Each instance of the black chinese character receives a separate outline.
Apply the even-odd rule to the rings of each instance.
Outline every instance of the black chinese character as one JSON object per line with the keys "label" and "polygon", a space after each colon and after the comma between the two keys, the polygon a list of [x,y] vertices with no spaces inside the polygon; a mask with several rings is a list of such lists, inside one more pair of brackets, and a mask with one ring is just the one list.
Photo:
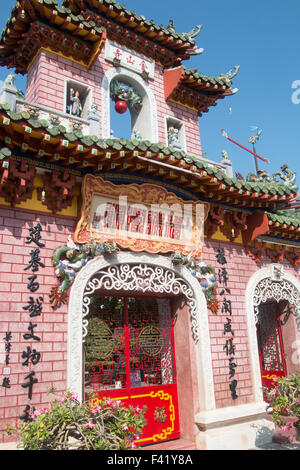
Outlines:
{"label": "black chinese character", "polygon": [[32,422],[33,420],[32,414],[34,413],[35,409],[33,406],[32,411],[30,414],[30,409],[31,409],[30,405],[26,405],[25,409],[24,410],[24,414],[20,416],[20,420],[24,421],[25,422]]}
{"label": "black chinese character", "polygon": [[12,333],[10,332],[6,332],[4,339],[3,337],[4,341],[9,342],[12,338]]}
{"label": "black chinese character", "polygon": [[234,400],[238,398],[238,396],[236,392],[237,385],[237,381],[235,380],[234,380],[230,383],[229,387],[231,392],[232,399]]}
{"label": "black chinese character", "polygon": [[34,275],[30,277],[29,276],[28,281],[29,281],[27,287],[31,292],[36,292],[39,288],[39,283],[34,281],[37,279],[37,275]]}
{"label": "black chinese character", "polygon": [[39,223],[35,226],[37,227],[31,228],[29,230],[30,236],[29,236],[25,239],[28,240],[24,243],[29,244],[34,243],[40,248],[45,246],[44,244],[40,242],[41,237],[41,233],[42,229],[41,225]]}
{"label": "black chinese character", "polygon": [[229,378],[233,378],[235,374],[235,370],[237,366],[237,364],[233,362],[234,360],[234,358],[230,358],[229,361]]}
{"label": "black chinese character", "polygon": [[7,377],[5,377],[3,378],[2,387],[7,388],[11,388],[10,381],[11,380]]}
{"label": "black chinese character", "polygon": [[228,356],[235,355],[235,347],[233,343],[233,338],[226,340],[225,346],[222,348],[226,351],[226,355]]}
{"label": "black chinese character", "polygon": [[27,351],[23,351],[22,356],[23,360],[24,358],[25,360],[22,364],[22,366],[28,366],[29,364],[29,362],[30,360],[32,364],[35,365],[40,361],[41,355],[40,353],[35,350],[36,349],[31,350],[31,347],[27,346]]}
{"label": "black chinese character", "polygon": [[225,297],[223,300],[223,302],[221,310],[222,313],[229,313],[230,317],[232,314],[232,310],[231,301],[226,299]]}
{"label": "black chinese character", "polygon": [[225,256],[224,249],[218,249],[216,257],[218,262],[218,263],[222,265],[227,264],[227,262]]}
{"label": "black chinese character", "polygon": [[221,268],[223,269],[219,269],[218,272],[219,283],[221,284],[223,281],[223,285],[226,286],[227,286],[227,282],[229,278],[228,279],[228,274],[226,268]]}
{"label": "black chinese character", "polygon": [[29,297],[28,305],[24,306],[23,309],[24,310],[28,310],[30,313],[30,315],[28,316],[33,317],[40,316],[42,312],[42,305],[43,299],[42,297],[36,298],[36,300],[35,301],[33,297]]}
{"label": "black chinese character", "polygon": [[221,296],[225,294],[226,293],[230,294],[231,293],[230,289],[226,287],[227,288],[223,288],[220,292],[220,294]]}
{"label": "black chinese character", "polygon": [[29,381],[23,384],[22,385],[23,388],[28,388],[28,397],[31,401],[32,397],[33,385],[37,383],[38,383],[38,379],[34,378],[36,372],[32,371],[25,377],[25,380],[29,379]]}
{"label": "black chinese character", "polygon": [[27,270],[31,268],[32,272],[36,272],[39,271],[39,267],[45,267],[45,266],[41,261],[39,256],[40,252],[39,248],[36,249],[31,251],[30,253],[31,257],[30,261],[28,265],[24,270]]}
{"label": "black chinese character", "polygon": [[27,333],[23,335],[23,338],[27,340],[28,340],[32,339],[36,341],[40,341],[40,339],[39,337],[34,335],[34,331],[33,331],[37,326],[37,324],[33,324],[30,322],[28,327],[28,331],[30,331],[30,333]]}
{"label": "black chinese character", "polygon": [[224,324],[224,336],[227,333],[231,333],[233,337],[234,335],[234,331],[232,329],[231,319],[229,318],[227,318],[227,323]]}

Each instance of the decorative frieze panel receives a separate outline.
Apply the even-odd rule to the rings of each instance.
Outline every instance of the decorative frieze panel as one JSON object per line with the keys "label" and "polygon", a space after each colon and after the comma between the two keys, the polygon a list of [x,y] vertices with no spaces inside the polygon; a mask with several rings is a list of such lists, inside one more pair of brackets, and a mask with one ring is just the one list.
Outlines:
{"label": "decorative frieze panel", "polygon": [[31,198],[34,187],[34,178],[36,173],[36,169],[34,165],[27,164],[24,160],[19,162],[11,159],[2,165],[2,172],[0,190],[0,194],[12,207]]}
{"label": "decorative frieze panel", "polygon": [[38,199],[50,210],[55,214],[56,213],[72,205],[73,198],[76,179],[74,175],[69,173],[68,171],[61,172],[54,170],[50,173],[45,173],[43,179],[43,187],[38,189]]}
{"label": "decorative frieze panel", "polygon": [[268,257],[273,263],[278,263],[282,262],[286,259],[292,267],[296,268],[300,263],[300,254],[299,249],[293,248],[291,251],[286,248],[288,247],[281,245],[273,245],[271,249],[267,247],[266,243],[255,240],[252,246],[245,246],[245,249],[249,256],[258,264],[264,257]]}

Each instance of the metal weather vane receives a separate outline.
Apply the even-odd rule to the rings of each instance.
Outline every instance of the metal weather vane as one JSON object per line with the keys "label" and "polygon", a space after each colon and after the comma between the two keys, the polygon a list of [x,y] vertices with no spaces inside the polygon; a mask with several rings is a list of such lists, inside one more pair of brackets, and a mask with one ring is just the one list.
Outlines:
{"label": "metal weather vane", "polygon": [[252,151],[234,140],[229,137],[225,130],[221,129],[222,135],[228,140],[238,146],[244,150],[245,150],[251,154],[255,157],[256,170],[258,173],[258,168],[257,159],[259,159],[267,163],[271,163],[268,159],[264,158],[257,154],[255,148],[255,144],[259,138],[262,132],[259,128],[256,127],[252,129],[258,130],[257,131],[257,133],[249,139],[249,143],[253,143],[253,151]]}
{"label": "metal weather vane", "polygon": [[[263,131],[256,126],[252,126],[251,129],[252,131],[256,131],[256,134],[252,135],[249,140],[248,142],[252,144],[253,148],[253,151],[256,155],[256,150],[255,145]],[[257,175],[259,170],[258,165],[257,156],[255,156],[255,164]]]}

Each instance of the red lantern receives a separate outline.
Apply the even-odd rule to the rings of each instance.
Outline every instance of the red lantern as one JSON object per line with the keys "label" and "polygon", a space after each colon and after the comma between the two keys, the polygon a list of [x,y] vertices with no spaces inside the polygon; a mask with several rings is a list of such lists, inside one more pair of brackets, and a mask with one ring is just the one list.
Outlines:
{"label": "red lantern", "polygon": [[116,102],[115,107],[116,112],[120,114],[124,114],[127,110],[127,103],[124,101],[121,100]]}

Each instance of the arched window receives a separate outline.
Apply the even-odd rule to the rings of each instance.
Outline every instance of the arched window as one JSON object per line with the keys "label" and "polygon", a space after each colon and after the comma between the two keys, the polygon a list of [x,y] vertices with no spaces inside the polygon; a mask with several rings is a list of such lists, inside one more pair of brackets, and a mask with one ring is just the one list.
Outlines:
{"label": "arched window", "polygon": [[[141,77],[133,72],[118,67],[110,70],[104,76],[102,88],[102,138],[110,138],[112,135],[111,131],[113,130],[113,137],[122,137],[140,140],[148,140],[152,142],[158,142],[156,102],[152,91],[148,83]],[[122,101],[126,103],[127,107],[126,113],[118,115],[113,108],[117,101]],[[131,117],[128,121],[128,115]]]}

